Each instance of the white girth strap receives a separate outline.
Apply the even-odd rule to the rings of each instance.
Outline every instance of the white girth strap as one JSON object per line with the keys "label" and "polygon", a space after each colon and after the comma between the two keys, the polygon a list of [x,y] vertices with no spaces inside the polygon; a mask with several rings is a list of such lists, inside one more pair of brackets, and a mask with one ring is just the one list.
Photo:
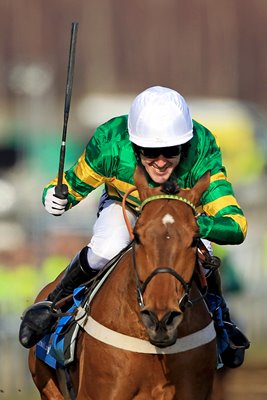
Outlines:
{"label": "white girth strap", "polygon": [[133,352],[151,354],[173,354],[190,350],[211,342],[216,336],[213,320],[204,328],[194,333],[184,337],[178,338],[175,344],[171,346],[163,348],[156,347],[149,342],[148,341],[125,335],[112,330],[100,324],[91,317],[84,314],[84,310],[80,308],[76,316],[76,321],[88,334],[98,340],[114,347]]}

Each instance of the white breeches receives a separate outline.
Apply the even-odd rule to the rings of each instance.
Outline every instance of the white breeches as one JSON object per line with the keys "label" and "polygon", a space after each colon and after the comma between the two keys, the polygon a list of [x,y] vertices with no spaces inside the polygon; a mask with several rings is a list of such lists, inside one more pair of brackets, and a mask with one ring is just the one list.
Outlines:
{"label": "white breeches", "polygon": [[[93,235],[89,244],[88,245],[88,251],[87,256],[89,265],[92,269],[99,270],[103,268],[107,262],[120,252],[125,247],[129,244],[130,240],[129,234],[123,215],[122,208],[122,204],[107,197],[106,193],[104,192],[100,199],[98,213],[98,217],[93,228]],[[132,210],[127,209],[128,218],[133,228],[134,227],[137,217]]]}
{"label": "white breeches", "polygon": [[[89,244],[88,245],[88,252],[87,254],[89,266],[95,270],[99,270],[103,268],[107,262],[120,252],[124,248],[129,244],[130,240],[129,233],[127,229],[122,210],[122,204],[107,197],[106,193],[104,192],[100,199],[98,213],[98,217],[93,228],[93,235]],[[127,209],[127,216],[133,228],[138,217],[129,209]],[[204,239],[202,239],[210,254],[212,253],[211,243]]]}

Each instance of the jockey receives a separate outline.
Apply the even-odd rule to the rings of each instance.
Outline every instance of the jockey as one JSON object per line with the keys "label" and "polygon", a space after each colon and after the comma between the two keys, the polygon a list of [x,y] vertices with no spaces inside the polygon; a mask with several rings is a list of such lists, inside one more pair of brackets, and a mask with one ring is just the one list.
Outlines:
{"label": "jockey", "polygon": [[[57,317],[51,313],[51,306],[73,292],[75,288],[92,278],[117,254],[129,244],[130,240],[122,210],[122,197],[134,184],[133,177],[137,162],[145,169],[149,184],[154,187],[162,184],[170,178],[175,180],[180,188],[192,188],[201,176],[209,170],[211,174],[209,187],[200,200],[201,213],[197,220],[201,237],[211,253],[210,241],[223,245],[233,245],[242,243],[246,235],[247,221],[235,197],[231,184],[227,179],[226,172],[222,164],[221,152],[212,133],[202,125],[192,119],[186,102],[178,92],[168,88],[157,86],[147,89],[138,95],[134,100],[127,115],[115,117],[97,128],[82,154],[74,166],[64,173],[63,183],[68,186],[68,193],[65,199],[56,198],[55,190],[57,178],[50,182],[43,191],[43,203],[46,210],[51,214],[59,216],[77,204],[96,188],[103,184],[105,188],[100,200],[98,214],[93,230],[93,235],[89,244],[79,252],[69,264],[61,281],[49,295],[47,301],[34,304],[25,311],[20,328],[19,337],[21,344],[27,348],[32,347],[48,333],[52,332],[56,325]],[[248,341],[230,319],[229,311],[222,296],[218,272],[214,272],[208,277],[209,292],[217,299],[228,334],[225,364],[235,367],[243,363],[245,350],[249,345]],[[137,219],[136,208],[140,203],[139,198],[132,195],[127,198],[127,214],[133,227]]]}

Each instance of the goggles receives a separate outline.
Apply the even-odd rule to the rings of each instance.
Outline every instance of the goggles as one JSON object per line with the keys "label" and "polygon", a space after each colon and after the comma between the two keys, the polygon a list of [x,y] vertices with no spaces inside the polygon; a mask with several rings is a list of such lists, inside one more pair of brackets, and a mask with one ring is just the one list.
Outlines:
{"label": "goggles", "polygon": [[181,145],[176,145],[176,146],[157,148],[151,148],[145,147],[147,148],[137,146],[137,152],[142,156],[146,158],[150,158],[152,159],[157,158],[161,155],[166,158],[173,158],[179,156],[181,153]]}

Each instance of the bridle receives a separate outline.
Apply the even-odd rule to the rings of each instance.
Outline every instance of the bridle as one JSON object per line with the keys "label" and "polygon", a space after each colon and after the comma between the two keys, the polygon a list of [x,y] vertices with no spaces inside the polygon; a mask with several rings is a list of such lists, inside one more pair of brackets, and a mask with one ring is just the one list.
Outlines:
{"label": "bridle", "polygon": [[[190,299],[190,292],[193,280],[193,274],[188,282],[185,281],[183,277],[172,268],[168,267],[162,268],[157,268],[153,270],[145,280],[144,282],[141,282],[137,269],[136,257],[135,244],[136,244],[133,232],[126,213],[126,199],[128,195],[132,192],[137,190],[135,186],[129,190],[124,196],[122,201],[123,211],[124,218],[132,241],[132,261],[135,273],[136,280],[137,294],[137,300],[141,310],[145,308],[144,299],[144,293],[150,281],[158,274],[167,273],[175,277],[181,284],[185,290],[184,294],[179,301],[179,306],[182,312],[184,312],[186,308],[190,307],[196,302],[202,299],[204,295],[200,295],[200,296],[193,300]],[[160,199],[170,199],[175,200],[186,203],[187,205],[191,207],[196,217],[197,213],[195,205],[187,199],[183,197],[175,195],[167,194],[161,194],[153,196],[147,198],[143,201],[138,209],[141,212],[146,204],[153,201]],[[199,252],[197,247],[196,254],[196,263],[198,263],[198,256]]]}
{"label": "bridle", "polygon": [[146,288],[150,281],[157,275],[162,273],[166,273],[170,274],[176,278],[182,285],[185,290],[185,293],[179,301],[179,306],[181,311],[185,311],[185,309],[189,307],[194,303],[189,298],[193,277],[193,275],[188,283],[186,282],[180,274],[179,274],[172,268],[167,267],[163,268],[157,268],[152,271],[142,284],[138,274],[136,262],[135,243],[133,241],[132,250],[132,260],[135,273],[136,280],[137,294],[137,300],[141,310],[145,308],[144,300],[143,296]]}

